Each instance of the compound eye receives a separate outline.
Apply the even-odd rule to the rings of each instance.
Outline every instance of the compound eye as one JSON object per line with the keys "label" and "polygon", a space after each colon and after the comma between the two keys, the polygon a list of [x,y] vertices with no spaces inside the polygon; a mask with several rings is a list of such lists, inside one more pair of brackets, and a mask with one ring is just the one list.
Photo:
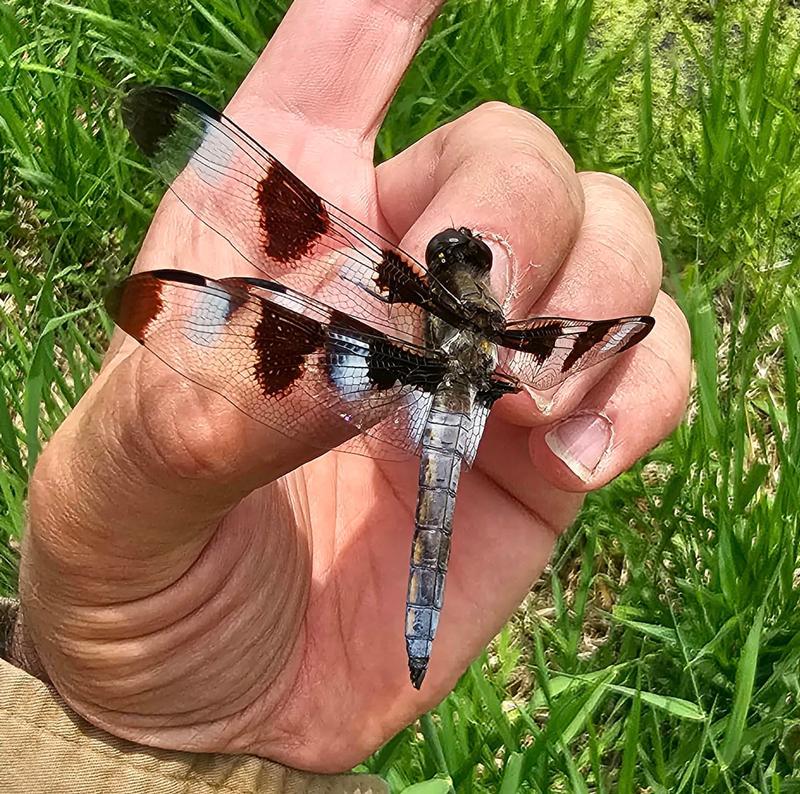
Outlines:
{"label": "compound eye", "polygon": [[427,246],[425,257],[426,261],[429,266],[433,264],[439,257],[442,253],[447,254],[449,250],[455,246],[462,245],[470,240],[462,231],[451,228],[438,233],[432,237]]}
{"label": "compound eye", "polygon": [[471,243],[473,254],[473,259],[478,265],[478,263],[487,271],[491,268],[493,259],[492,251],[484,241],[476,237],[471,238]]}

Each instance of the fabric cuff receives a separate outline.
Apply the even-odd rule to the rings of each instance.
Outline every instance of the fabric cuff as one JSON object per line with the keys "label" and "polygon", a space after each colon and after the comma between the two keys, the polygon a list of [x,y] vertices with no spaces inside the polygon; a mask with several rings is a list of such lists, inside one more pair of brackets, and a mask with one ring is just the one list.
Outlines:
{"label": "fabric cuff", "polygon": [[[255,756],[194,753],[153,749],[117,738],[90,724],[70,709],[50,685],[0,658],[0,792],[7,794],[113,794],[388,794],[387,784],[373,775],[315,775],[293,770]],[[0,606],[0,640],[7,654],[14,633],[8,600]]]}

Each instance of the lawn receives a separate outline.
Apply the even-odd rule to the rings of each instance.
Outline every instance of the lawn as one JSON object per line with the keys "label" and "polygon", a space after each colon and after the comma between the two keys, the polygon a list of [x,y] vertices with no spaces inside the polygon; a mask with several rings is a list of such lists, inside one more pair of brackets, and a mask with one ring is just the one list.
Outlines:
{"label": "lawn", "polygon": [[[488,99],[502,99],[537,113],[557,131],[581,168],[614,171],[637,186],[655,215],[666,266],[665,288],[679,301],[691,324],[696,374],[690,410],[681,428],[639,465],[588,500],[579,520],[560,541],[551,565],[507,627],[438,708],[399,734],[362,766],[387,777],[393,791],[438,792],[800,792],[800,410],[796,369],[800,360],[800,10],[793,3],[684,0],[593,3],[589,0],[451,0],[409,72],[380,135],[377,157],[386,159],[443,122]],[[99,303],[104,285],[130,266],[162,190],[129,147],[114,108],[123,78],[185,86],[219,105],[231,95],[282,16],[286,3],[182,0],[179,14],[168,4],[110,0],[11,0],[0,7],[0,344],[0,594],[14,592],[18,541],[24,525],[26,482],[39,450],[91,381],[110,328]]]}

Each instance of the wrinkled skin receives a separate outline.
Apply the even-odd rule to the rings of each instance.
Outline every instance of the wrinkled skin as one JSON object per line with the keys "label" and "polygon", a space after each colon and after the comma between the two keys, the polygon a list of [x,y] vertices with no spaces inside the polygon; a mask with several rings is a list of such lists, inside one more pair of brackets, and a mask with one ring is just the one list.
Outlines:
{"label": "wrinkled skin", "polygon": [[[525,392],[500,400],[490,421],[475,467],[462,478],[445,608],[428,676],[420,693],[409,685],[403,641],[403,608],[415,496],[416,464],[381,463],[333,452],[308,462],[314,453],[248,419],[216,395],[188,383],[130,340],[118,335],[101,375],[49,443],[30,483],[30,526],[24,547],[22,594],[26,631],[53,683],[80,714],[111,732],[149,745],[190,750],[248,752],[306,769],[332,772],[352,766],[444,695],[508,617],[544,568],[556,537],[574,518],[585,493],[610,481],[676,427],[686,403],[690,371],[688,327],[672,300],[659,290],[662,266],[650,214],[633,189],[608,174],[578,173],[553,132],[533,116],[496,102],[484,105],[436,131],[376,170],[372,164],[374,138],[388,103],[439,4],[422,0],[298,0],[227,111],[323,195],[422,257],[429,237],[456,222],[485,234],[494,250],[493,286],[516,316],[545,314],[594,318],[653,313],[656,329],[634,350],[571,379],[549,397]],[[136,268],[177,267],[212,275],[254,274],[227,246],[168,195],[149,232]]]}

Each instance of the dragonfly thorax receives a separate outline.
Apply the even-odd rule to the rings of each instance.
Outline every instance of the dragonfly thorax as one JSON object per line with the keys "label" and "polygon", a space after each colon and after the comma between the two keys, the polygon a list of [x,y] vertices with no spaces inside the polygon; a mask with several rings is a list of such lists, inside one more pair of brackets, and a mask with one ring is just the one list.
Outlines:
{"label": "dragonfly thorax", "polygon": [[483,333],[469,329],[457,329],[442,321],[431,318],[428,325],[429,342],[447,356],[449,374],[457,381],[470,383],[480,389],[488,387],[492,380],[492,375],[496,369],[498,360],[497,347]]}

